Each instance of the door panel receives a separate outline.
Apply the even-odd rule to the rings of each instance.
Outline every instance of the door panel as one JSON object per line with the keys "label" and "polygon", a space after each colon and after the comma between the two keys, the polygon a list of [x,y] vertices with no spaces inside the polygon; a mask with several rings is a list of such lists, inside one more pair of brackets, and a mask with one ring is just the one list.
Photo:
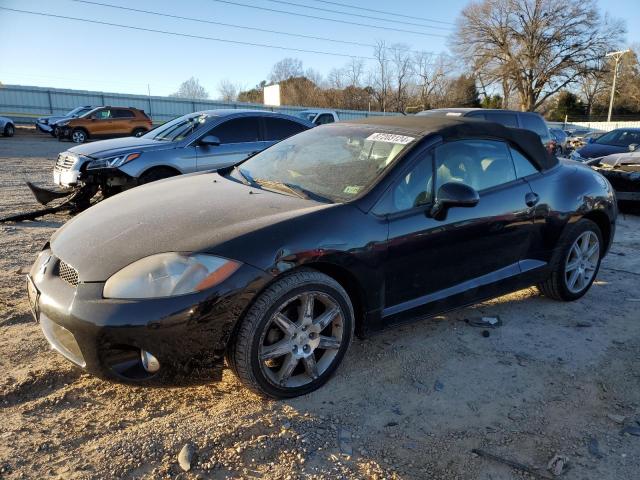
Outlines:
{"label": "door panel", "polygon": [[200,171],[204,170],[221,168],[239,163],[253,153],[258,152],[271,145],[276,142],[253,142],[249,143],[243,143],[223,144],[216,146],[199,145],[196,147],[197,163],[197,169]]}

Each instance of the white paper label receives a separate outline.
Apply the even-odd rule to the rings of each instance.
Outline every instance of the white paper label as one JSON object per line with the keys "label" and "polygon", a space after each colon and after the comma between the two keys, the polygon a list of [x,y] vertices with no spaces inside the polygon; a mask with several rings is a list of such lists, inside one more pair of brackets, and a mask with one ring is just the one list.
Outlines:
{"label": "white paper label", "polygon": [[407,136],[385,133],[374,133],[369,136],[366,140],[382,142],[398,144],[405,145],[413,141],[416,138]]}

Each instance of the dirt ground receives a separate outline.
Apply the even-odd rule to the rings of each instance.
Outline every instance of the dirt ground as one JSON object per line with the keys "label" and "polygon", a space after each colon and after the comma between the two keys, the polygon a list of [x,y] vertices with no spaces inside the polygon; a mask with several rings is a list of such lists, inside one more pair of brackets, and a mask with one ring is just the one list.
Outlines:
{"label": "dirt ground", "polygon": [[[470,452],[475,447],[529,465],[544,478],[548,461],[556,454],[569,458],[561,479],[632,479],[640,477],[640,436],[636,436],[640,412],[640,217],[620,216],[613,250],[605,260],[592,290],[582,299],[571,304],[549,301],[532,288],[430,320],[418,322],[363,340],[356,340],[335,377],[318,392],[291,401],[266,401],[246,391],[228,370],[222,382],[189,387],[144,389],[110,383],[87,376],[50,349],[29,313],[23,275],[44,243],[68,217],[51,215],[42,221],[0,225],[0,478],[298,478],[505,479],[537,477]],[[0,216],[34,207],[24,180],[49,181],[56,153],[72,145],[21,130],[13,139],[0,139]],[[463,320],[478,315],[499,315],[504,324],[486,337]],[[186,443],[196,451],[189,472],[181,471],[176,457]]]}

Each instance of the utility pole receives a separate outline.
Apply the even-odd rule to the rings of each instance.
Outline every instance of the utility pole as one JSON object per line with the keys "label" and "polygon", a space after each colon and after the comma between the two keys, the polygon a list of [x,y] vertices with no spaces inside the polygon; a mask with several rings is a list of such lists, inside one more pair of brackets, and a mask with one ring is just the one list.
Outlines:
{"label": "utility pole", "polygon": [[617,78],[619,63],[621,59],[624,54],[630,52],[630,49],[626,49],[628,50],[612,52],[606,54],[605,57],[613,57],[615,61],[614,74],[611,93],[607,121],[610,122],[612,113]]}

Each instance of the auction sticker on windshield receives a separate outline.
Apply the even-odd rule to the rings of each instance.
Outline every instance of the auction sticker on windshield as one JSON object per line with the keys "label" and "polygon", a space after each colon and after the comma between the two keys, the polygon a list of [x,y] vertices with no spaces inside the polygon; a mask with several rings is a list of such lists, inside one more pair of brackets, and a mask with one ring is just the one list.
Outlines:
{"label": "auction sticker on windshield", "polygon": [[413,137],[393,134],[385,133],[374,133],[367,137],[366,140],[399,144],[405,145],[411,142],[416,138]]}

